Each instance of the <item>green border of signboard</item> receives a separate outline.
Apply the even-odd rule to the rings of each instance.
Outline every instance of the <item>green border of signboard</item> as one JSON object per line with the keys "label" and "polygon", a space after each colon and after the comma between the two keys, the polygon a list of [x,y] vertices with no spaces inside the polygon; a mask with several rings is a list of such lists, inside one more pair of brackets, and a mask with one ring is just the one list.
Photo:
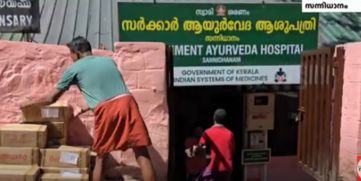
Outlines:
{"label": "green border of signboard", "polygon": [[173,48],[173,86],[253,85],[300,84],[300,55],[303,51],[317,48],[319,13],[302,13],[302,5],[296,4],[225,3],[162,3],[158,4],[144,3],[128,3],[118,2],[118,15],[119,41],[134,42],[163,42]]}

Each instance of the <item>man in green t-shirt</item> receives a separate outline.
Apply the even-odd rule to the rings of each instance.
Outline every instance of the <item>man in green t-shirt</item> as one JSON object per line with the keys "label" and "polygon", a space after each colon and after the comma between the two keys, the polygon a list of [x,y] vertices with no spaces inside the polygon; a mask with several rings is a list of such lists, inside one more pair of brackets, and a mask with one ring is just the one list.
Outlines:
{"label": "man in green t-shirt", "polygon": [[126,150],[131,147],[135,154],[138,163],[145,181],[155,181],[155,175],[153,167],[147,148],[152,144],[146,127],[142,117],[140,114],[137,103],[129,92],[121,74],[118,69],[114,61],[110,58],[93,55],[90,43],[84,37],[77,37],[67,44],[71,57],[74,62],[71,66],[66,69],[56,87],[46,96],[38,100],[22,103],[20,107],[35,106],[41,107],[56,102],[63,93],[68,90],[71,85],[76,85],[80,90],[87,103],[88,108],[82,109],[81,113],[91,110],[94,112],[95,118],[94,140],[92,148],[97,154],[93,177],[93,181],[99,181],[103,178],[102,170],[103,160],[111,151],[120,150]]}

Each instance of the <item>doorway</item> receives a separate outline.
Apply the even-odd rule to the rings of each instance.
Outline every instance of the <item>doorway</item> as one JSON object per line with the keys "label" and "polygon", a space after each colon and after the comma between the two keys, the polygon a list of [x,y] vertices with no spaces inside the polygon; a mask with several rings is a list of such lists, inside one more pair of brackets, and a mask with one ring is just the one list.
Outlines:
{"label": "doorway", "polygon": [[[213,125],[213,113],[218,108],[224,108],[227,112],[227,124],[224,125],[231,130],[234,134],[236,142],[236,153],[241,153],[241,149],[243,144],[243,94],[242,87],[232,86],[214,86],[210,87],[173,87],[170,91],[170,120],[170,171],[169,180],[184,181],[186,176],[185,163],[184,142],[188,136],[192,135],[193,130],[197,127],[202,127],[203,129],[207,129]],[[241,165],[240,154],[236,154],[234,161],[234,169],[233,176],[234,180],[241,180],[243,172],[243,168]]]}
{"label": "doorway", "polygon": [[298,125],[295,119],[297,114],[298,108],[298,96],[297,92],[280,92],[276,93],[275,102],[275,114],[274,129],[268,132],[268,145],[272,150],[272,156],[297,156],[297,147]]}
{"label": "doorway", "polygon": [[241,153],[244,137],[243,139],[244,132],[243,128],[244,120],[244,95],[248,92],[272,92],[276,93],[274,130],[269,130],[268,146],[272,151],[272,155],[271,162],[268,167],[270,180],[278,180],[286,175],[278,168],[287,168],[290,175],[296,175],[300,178],[306,180],[313,180],[309,176],[297,167],[296,157],[297,147],[297,124],[294,120],[295,113],[297,113],[298,101],[298,94],[297,89],[293,88],[284,92],[283,88],[276,90],[269,86],[266,87],[261,90],[251,90],[244,86],[211,86],[209,87],[173,87],[169,89],[170,122],[169,169],[169,180],[184,181],[186,177],[185,162],[184,143],[187,137],[191,135],[194,129],[199,126],[205,129],[209,128],[213,123],[212,119],[214,111],[218,108],[223,108],[227,111],[228,117],[226,126],[234,133],[236,142],[236,154],[234,160],[234,166],[233,179],[239,181],[243,180],[243,174],[244,168],[241,164]]}

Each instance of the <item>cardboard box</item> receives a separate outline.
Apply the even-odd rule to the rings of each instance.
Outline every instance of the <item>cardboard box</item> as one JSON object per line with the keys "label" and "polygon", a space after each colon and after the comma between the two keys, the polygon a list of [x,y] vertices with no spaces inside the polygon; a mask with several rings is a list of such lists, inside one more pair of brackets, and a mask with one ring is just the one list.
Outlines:
{"label": "cardboard box", "polygon": [[59,122],[49,121],[46,121],[42,122],[24,122],[22,123],[29,124],[37,124],[46,125],[48,130],[47,133],[48,139],[56,139],[65,138],[67,135],[67,130],[68,122]]}
{"label": "cardboard box", "polygon": [[49,121],[45,122],[39,122],[34,124],[38,124],[47,125],[47,141],[46,148],[51,148],[58,147],[61,145],[66,145],[67,143],[68,138],[67,129],[67,122],[56,122]]}
{"label": "cardboard box", "polygon": [[24,122],[22,123],[29,124],[37,124],[46,125],[47,127],[47,132],[48,140],[53,139],[57,139],[66,138],[67,136],[67,130],[68,122],[57,122],[49,121],[45,121],[43,122]]}
{"label": "cardboard box", "polygon": [[42,121],[43,119],[41,115],[41,108],[37,106],[29,106],[21,108],[22,114],[24,120],[22,121],[26,122],[33,121],[37,122],[38,121]]}
{"label": "cardboard box", "polygon": [[41,111],[41,115],[45,122],[46,121],[51,121],[64,122],[68,122],[72,115],[72,113],[70,107],[66,106],[50,105],[52,106],[47,106],[42,108]]}
{"label": "cardboard box", "polygon": [[35,147],[44,148],[46,144],[47,140],[47,126],[43,125],[29,124],[3,124],[5,125],[0,125],[0,146],[3,147]]}
{"label": "cardboard box", "polygon": [[41,180],[44,181],[88,181],[89,179],[89,175],[87,174],[78,174],[66,172],[58,174],[50,173],[46,173],[42,175]]}
{"label": "cardboard box", "polygon": [[20,165],[38,165],[39,163],[39,149],[37,148],[22,148],[4,147],[0,147],[0,164]]}
{"label": "cardboard box", "polygon": [[66,168],[50,167],[43,167],[40,169],[44,172],[42,173],[59,173],[68,172],[77,173],[88,174],[89,172],[89,168]]}
{"label": "cardboard box", "polygon": [[0,165],[0,180],[3,181],[38,181],[40,172],[40,170],[38,166],[23,166],[5,165]]}
{"label": "cardboard box", "polygon": [[72,111],[70,107],[64,105],[58,104],[53,104],[53,105],[42,107],[34,106],[30,106],[22,108],[21,109],[23,116],[24,120],[23,121],[24,123],[31,122],[38,122],[53,121],[64,122],[68,121],[71,117],[72,115]]}
{"label": "cardboard box", "polygon": [[70,168],[89,168],[90,157],[88,148],[75,147],[69,146],[62,146],[58,148],[42,149],[41,150],[41,166],[44,167],[51,167]]}

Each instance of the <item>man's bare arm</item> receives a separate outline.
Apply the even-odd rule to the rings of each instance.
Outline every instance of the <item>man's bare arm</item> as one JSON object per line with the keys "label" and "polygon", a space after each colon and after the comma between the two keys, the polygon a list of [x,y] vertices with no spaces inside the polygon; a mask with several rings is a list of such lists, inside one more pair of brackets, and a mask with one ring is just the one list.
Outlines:
{"label": "man's bare arm", "polygon": [[61,95],[65,92],[55,88],[49,92],[49,94],[40,98],[35,100],[31,100],[20,103],[20,106],[21,108],[31,106],[36,106],[40,107],[44,106],[49,105],[57,101],[61,96]]}

